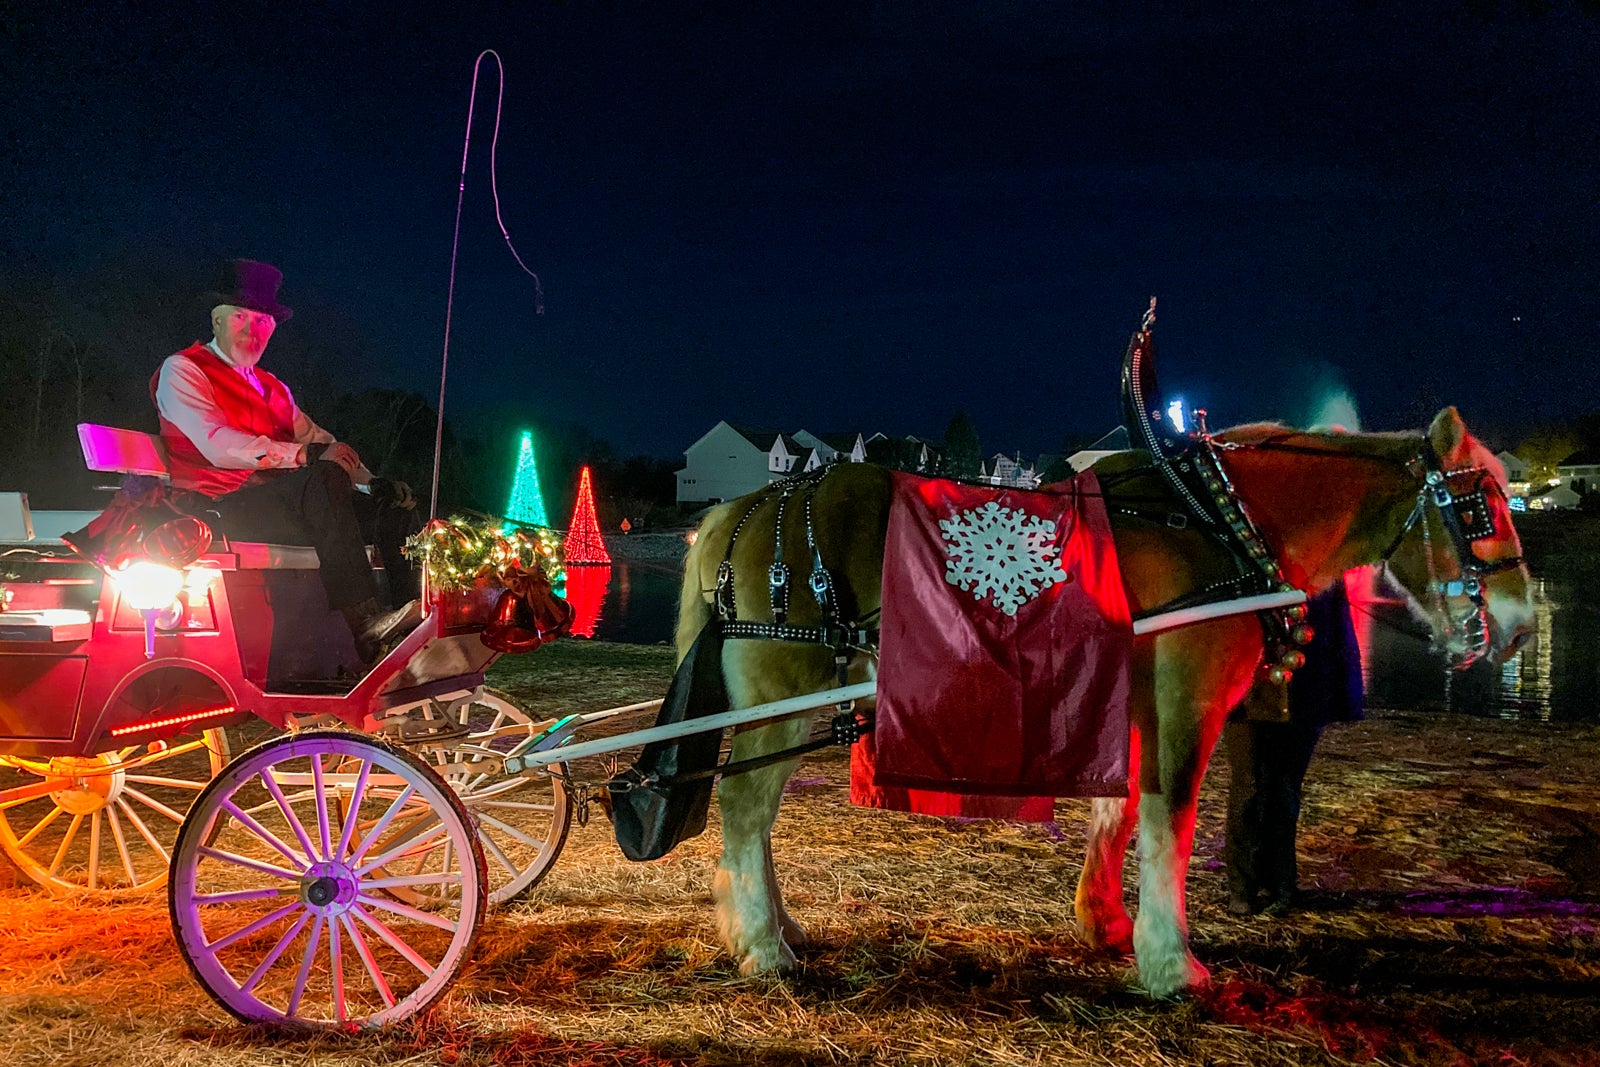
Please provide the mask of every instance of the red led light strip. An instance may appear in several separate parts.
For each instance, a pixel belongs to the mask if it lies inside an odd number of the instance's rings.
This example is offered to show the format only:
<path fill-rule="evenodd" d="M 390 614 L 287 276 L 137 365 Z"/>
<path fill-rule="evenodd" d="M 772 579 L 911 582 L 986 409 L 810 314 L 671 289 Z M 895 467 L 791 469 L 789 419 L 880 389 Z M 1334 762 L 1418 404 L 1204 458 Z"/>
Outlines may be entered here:
<path fill-rule="evenodd" d="M 196 721 L 205 718 L 235 713 L 237 709 L 232 705 L 156 720 L 137 723 L 111 729 L 109 733 L 112 737 Z"/>

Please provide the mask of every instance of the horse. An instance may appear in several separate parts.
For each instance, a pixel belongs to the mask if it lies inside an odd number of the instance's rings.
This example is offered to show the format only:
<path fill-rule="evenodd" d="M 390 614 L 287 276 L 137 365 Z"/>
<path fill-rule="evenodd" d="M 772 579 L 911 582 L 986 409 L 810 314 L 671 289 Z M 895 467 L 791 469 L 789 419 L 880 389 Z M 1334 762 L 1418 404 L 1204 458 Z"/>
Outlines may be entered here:
<path fill-rule="evenodd" d="M 1530 579 L 1510 517 L 1503 467 L 1467 429 L 1455 408 L 1445 408 L 1423 433 L 1353 433 L 1249 423 L 1212 437 L 1239 498 L 1274 551 L 1287 581 L 1310 594 L 1321 591 L 1351 568 L 1383 564 L 1404 590 L 1413 613 L 1431 628 L 1437 645 L 1458 664 L 1484 654 L 1503 663 L 1532 632 Z M 1129 788 L 1126 797 L 1094 800 L 1075 908 L 1081 935 L 1092 947 L 1134 957 L 1137 980 L 1155 998 L 1201 988 L 1209 973 L 1190 951 L 1185 893 L 1200 783 L 1227 714 L 1245 697 L 1263 670 L 1264 626 L 1249 613 L 1135 637 L 1131 664 Z M 787 779 L 799 762 L 791 759 L 722 778 L 717 787 L 724 842 L 713 885 L 719 935 L 744 975 L 790 968 L 806 933 L 784 908 L 775 875 L 770 836 Z M 776 493 L 757 493 L 719 506 L 706 516 L 686 560 L 676 639 L 680 661 L 710 619 L 718 569 L 728 553 L 740 619 L 757 619 L 768 602 L 767 580 L 781 508 Z M 877 466 L 850 463 L 834 466 L 815 488 L 811 501 L 814 547 L 849 595 L 846 618 L 864 619 L 877 610 L 893 475 Z M 1110 507 L 1112 534 L 1129 605 L 1136 616 L 1238 573 L 1226 550 L 1194 528 L 1176 528 L 1140 509 Z M 841 685 L 830 648 L 782 641 L 728 639 L 720 662 L 732 707 L 745 707 Z M 1092 469 L 1103 483 L 1174 513 L 1183 507 L 1143 451 L 1105 456 Z M 809 714 L 748 726 L 734 735 L 730 760 L 741 761 L 788 749 L 809 735 Z M 1137 821 L 1140 852 L 1137 919 L 1131 918 L 1124 900 L 1122 864 Z M 782 533 L 790 560 L 810 557 L 805 530 L 792 511 Z M 817 625 L 821 612 L 806 596 L 788 605 L 791 625 Z M 870 655 L 852 659 L 845 682 L 874 678 Z M 1468 537 L 1460 535 L 1463 515 L 1473 524 Z"/>

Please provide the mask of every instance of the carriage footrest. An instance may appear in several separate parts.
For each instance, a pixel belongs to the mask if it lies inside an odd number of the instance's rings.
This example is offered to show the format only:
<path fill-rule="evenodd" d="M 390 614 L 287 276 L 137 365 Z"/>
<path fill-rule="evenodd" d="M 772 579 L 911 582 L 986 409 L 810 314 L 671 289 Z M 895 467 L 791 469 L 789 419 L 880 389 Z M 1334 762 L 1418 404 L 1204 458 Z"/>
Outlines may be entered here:
<path fill-rule="evenodd" d="M 39 609 L 41 610 L 6 612 L 0 613 L 0 642 L 79 642 L 89 640 L 93 630 L 93 620 L 87 612 L 73 609 Z"/>

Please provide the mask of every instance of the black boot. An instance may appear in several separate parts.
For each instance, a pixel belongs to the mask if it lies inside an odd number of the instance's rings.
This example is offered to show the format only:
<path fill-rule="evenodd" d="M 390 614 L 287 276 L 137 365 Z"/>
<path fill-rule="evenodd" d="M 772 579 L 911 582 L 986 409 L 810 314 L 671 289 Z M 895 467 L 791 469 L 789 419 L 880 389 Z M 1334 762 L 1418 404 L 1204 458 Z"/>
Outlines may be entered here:
<path fill-rule="evenodd" d="M 392 611 L 385 612 L 373 597 L 341 610 L 354 638 L 358 655 L 364 666 L 370 668 L 385 656 L 390 648 L 419 624 L 421 620 L 420 600 L 412 600 Z"/>

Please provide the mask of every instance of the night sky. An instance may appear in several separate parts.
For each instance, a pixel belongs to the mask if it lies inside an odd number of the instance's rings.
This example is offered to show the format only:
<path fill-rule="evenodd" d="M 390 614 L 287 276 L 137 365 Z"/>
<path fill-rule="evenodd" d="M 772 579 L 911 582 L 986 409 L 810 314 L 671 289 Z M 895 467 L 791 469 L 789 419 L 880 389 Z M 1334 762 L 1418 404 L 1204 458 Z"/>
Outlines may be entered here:
<path fill-rule="evenodd" d="M 1444 402 L 1514 440 L 1520 426 L 1600 408 L 1600 5 L 1574 3 L 1120 4 L 1080 1 L 844 5 L 390 4 L 0 4 L 0 280 L 42 271 L 83 280 L 88 303 L 109 274 L 135 290 L 159 274 L 209 288 L 225 256 L 275 261 L 299 330 L 339 384 L 435 391 L 471 64 L 484 47 L 501 53 L 507 78 L 497 166 L 502 215 L 520 252 L 544 282 L 545 315 L 496 229 L 488 172 L 496 77 L 486 63 L 462 224 L 448 414 L 460 420 L 487 409 L 584 426 L 625 453 L 677 454 L 720 418 L 759 426 L 939 435 L 955 409 L 971 413 L 987 450 L 1041 451 L 1115 425 L 1118 358 L 1150 294 L 1161 298 L 1157 336 L 1164 385 L 1227 421 L 1304 416 L 1323 391 L 1348 388 L 1369 428 L 1418 427 Z M 125 354 L 148 367 L 195 337 L 175 336 L 168 350 Z"/>

